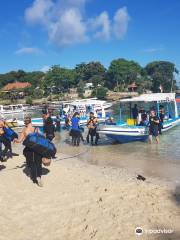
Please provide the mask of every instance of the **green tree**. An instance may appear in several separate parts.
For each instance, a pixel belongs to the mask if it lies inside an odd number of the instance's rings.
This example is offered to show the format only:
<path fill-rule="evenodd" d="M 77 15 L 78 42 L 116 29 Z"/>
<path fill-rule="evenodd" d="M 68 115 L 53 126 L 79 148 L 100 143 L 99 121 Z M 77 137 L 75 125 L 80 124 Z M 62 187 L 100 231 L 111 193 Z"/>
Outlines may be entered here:
<path fill-rule="evenodd" d="M 85 84 L 81 79 L 78 85 L 77 91 L 80 98 L 83 98 L 84 96 L 84 90 Z"/>
<path fill-rule="evenodd" d="M 86 64 L 84 63 L 82 63 L 78 65 L 76 65 L 75 70 L 76 76 L 76 80 L 78 83 L 81 79 L 82 80 L 85 82 L 92 82 L 96 85 L 97 85 L 103 82 L 105 78 L 106 70 L 104 66 L 99 62 L 90 62 Z"/>
<path fill-rule="evenodd" d="M 41 89 L 38 88 L 34 89 L 33 94 L 33 98 L 37 99 L 41 99 L 43 97 L 44 93 L 45 92 Z"/>
<path fill-rule="evenodd" d="M 45 87 L 49 87 L 56 86 L 54 87 L 62 88 L 66 89 L 66 90 L 75 85 L 75 75 L 74 71 L 70 69 L 62 68 L 58 65 L 54 65 L 48 72 L 45 77 L 44 81 L 44 85 Z"/>
<path fill-rule="evenodd" d="M 169 92 L 175 89 L 176 89 L 175 73 L 176 74 L 178 74 L 178 70 L 176 69 L 175 64 L 167 61 L 156 61 L 149 63 L 145 68 L 145 69 L 147 73 L 152 79 L 152 91 L 155 92 L 159 92 L 160 90 L 160 86 L 162 86 L 164 92 Z"/>
<path fill-rule="evenodd" d="M 97 97 L 99 99 L 105 99 L 107 95 L 108 89 L 104 87 L 100 86 L 101 87 L 97 87 L 97 88 L 93 90 L 92 96 L 95 97 Z"/>
<path fill-rule="evenodd" d="M 38 87 L 43 88 L 43 82 L 45 74 L 46 73 L 44 73 L 40 71 L 34 71 L 32 72 L 27 72 L 22 81 L 24 82 L 28 82 L 31 83 L 33 88 L 34 88 Z"/>
<path fill-rule="evenodd" d="M 112 61 L 108 70 L 106 80 L 106 86 L 111 89 L 114 89 L 115 87 L 118 89 L 120 88 L 121 90 L 126 88 L 128 84 L 130 84 L 133 82 L 137 82 L 138 80 L 139 77 L 140 79 L 142 72 L 142 67 L 137 63 L 133 61 L 129 61 L 124 59 L 118 59 Z"/>
<path fill-rule="evenodd" d="M 86 71 L 87 66 L 86 63 L 82 62 L 84 63 L 78 64 L 77 64 L 75 68 L 76 80 L 77 83 L 82 80 L 85 81 L 86 81 L 86 75 L 85 77 Z"/>
<path fill-rule="evenodd" d="M 28 104 L 32 105 L 33 103 L 32 97 L 28 96 L 26 99 L 26 104 Z"/>

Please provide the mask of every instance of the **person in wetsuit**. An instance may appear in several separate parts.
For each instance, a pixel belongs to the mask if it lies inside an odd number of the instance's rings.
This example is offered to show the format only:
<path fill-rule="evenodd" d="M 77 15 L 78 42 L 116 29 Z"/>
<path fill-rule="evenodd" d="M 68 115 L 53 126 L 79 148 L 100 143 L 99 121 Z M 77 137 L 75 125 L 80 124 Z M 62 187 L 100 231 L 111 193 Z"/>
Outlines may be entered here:
<path fill-rule="evenodd" d="M 43 186 L 41 178 L 42 174 L 42 156 L 31 149 L 27 147 L 25 147 L 23 151 L 23 155 L 25 156 L 26 160 L 27 167 L 29 167 L 31 180 L 39 186 L 41 187 Z M 38 133 L 39 129 L 35 129 L 32 124 L 31 119 L 30 117 L 26 117 L 24 120 L 25 127 L 23 129 L 20 135 L 19 139 L 15 139 L 14 142 L 19 143 L 23 142 L 28 136 L 28 135 L 37 131 Z"/>
<path fill-rule="evenodd" d="M 139 126 L 148 126 L 148 117 L 146 112 L 144 108 L 143 107 L 140 111 L 141 117 L 141 122 L 140 120 Z"/>
<path fill-rule="evenodd" d="M 51 141 L 54 139 L 55 135 L 55 127 L 53 123 L 53 121 L 51 117 L 49 117 L 44 121 L 44 125 L 43 130 L 47 139 L 49 139 Z"/>
<path fill-rule="evenodd" d="M 0 160 L 3 161 L 7 161 L 8 157 L 9 158 L 12 158 L 13 154 L 12 153 L 12 149 L 11 140 L 6 137 L 5 134 L 5 128 L 8 128 L 8 126 L 7 126 L 5 121 L 2 118 L 0 121 Z M 4 150 L 2 150 L 2 145 L 4 145 Z M 6 156 L 7 158 L 5 158 Z"/>
<path fill-rule="evenodd" d="M 2 147 L 4 140 L 4 123 L 1 119 L 0 122 L 0 161 L 4 162 L 2 161 L 4 161 L 4 156 L 3 152 Z"/>
<path fill-rule="evenodd" d="M 66 114 L 65 117 L 65 123 L 63 129 L 69 131 L 71 126 L 71 116 Z"/>
<path fill-rule="evenodd" d="M 152 110 L 150 111 L 149 122 L 149 142 L 152 143 L 152 137 L 154 136 L 156 140 L 156 143 L 159 143 L 158 131 L 159 121 L 160 123 L 159 119 L 154 110 Z"/>
<path fill-rule="evenodd" d="M 94 145 L 94 136 L 95 138 L 95 145 L 99 144 L 98 143 L 99 137 L 99 133 L 97 132 L 98 120 L 94 115 L 93 111 L 92 113 L 91 111 L 89 119 L 87 123 L 87 126 L 89 130 L 88 129 L 88 134 L 86 140 L 87 138 L 87 143 L 89 143 L 89 139 L 91 136 L 91 144 Z"/>
<path fill-rule="evenodd" d="M 61 130 L 61 119 L 59 115 L 57 115 L 55 121 L 56 125 L 56 129 L 54 129 L 58 132 L 62 131 Z"/>
<path fill-rule="evenodd" d="M 158 128 L 160 136 L 162 134 L 163 124 L 165 116 L 164 109 L 164 107 L 162 106 L 160 107 L 159 120 L 160 120 Z"/>
<path fill-rule="evenodd" d="M 80 121 L 78 112 L 75 112 L 71 120 L 71 130 L 70 134 L 72 137 L 72 145 L 75 146 L 79 146 L 80 142 L 80 139 L 82 139 L 82 136 L 81 131 L 79 125 L 80 125 Z"/>
<path fill-rule="evenodd" d="M 137 104 L 134 104 L 134 107 L 132 109 L 132 116 L 134 121 L 134 125 L 137 125 L 137 120 L 139 111 L 138 113 L 138 111 Z"/>

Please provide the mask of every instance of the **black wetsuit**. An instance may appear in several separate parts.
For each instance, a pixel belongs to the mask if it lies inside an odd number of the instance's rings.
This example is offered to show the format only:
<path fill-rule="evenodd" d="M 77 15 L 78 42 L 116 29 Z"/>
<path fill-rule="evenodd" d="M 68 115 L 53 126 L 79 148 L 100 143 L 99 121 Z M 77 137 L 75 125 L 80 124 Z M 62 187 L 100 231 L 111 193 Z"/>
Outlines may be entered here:
<path fill-rule="evenodd" d="M 87 126 L 89 126 L 91 123 L 93 126 L 93 128 L 89 128 L 88 134 L 86 140 L 87 138 L 87 143 L 89 143 L 89 137 L 91 137 L 91 143 L 93 146 L 94 138 L 95 136 L 95 145 L 99 144 L 98 143 L 99 137 L 99 133 L 97 133 L 97 123 L 94 123 L 95 117 L 93 117 L 89 119 Z"/>
<path fill-rule="evenodd" d="M 4 134 L 0 135 L 0 160 L 3 160 L 4 157 L 7 156 L 8 151 L 9 153 L 9 157 L 12 157 L 12 150 L 11 141 L 4 136 Z M 2 146 L 3 144 L 5 148 L 3 149 L 5 150 L 2 150 Z"/>
<path fill-rule="evenodd" d="M 55 127 L 53 123 L 53 121 L 50 117 L 45 121 L 44 126 L 44 128 L 43 128 L 45 135 L 46 133 L 46 138 L 50 140 L 51 141 L 54 139 L 55 135 Z"/>
<path fill-rule="evenodd" d="M 150 116 L 149 119 L 149 125 L 150 123 L 149 128 L 149 135 L 152 135 L 156 137 L 158 136 L 158 129 L 159 123 L 154 122 L 154 120 L 157 121 L 159 120 L 158 116 L 153 116 L 155 117 Z"/>
<path fill-rule="evenodd" d="M 33 182 L 36 182 L 37 177 L 40 177 L 41 179 L 42 173 L 42 156 L 32 151 L 33 150 L 27 147 L 25 147 L 23 151 L 23 155 L 25 156 L 26 160 L 27 167 L 30 169 L 30 175 Z"/>
<path fill-rule="evenodd" d="M 60 132 L 61 128 L 61 119 L 60 118 L 56 118 L 55 122 L 56 120 L 56 129 L 54 129 L 58 132 Z"/>
<path fill-rule="evenodd" d="M 54 131 L 55 133 L 55 126 L 53 125 L 45 125 L 44 128 L 44 133 L 46 134 L 46 138 L 50 140 L 51 141 L 54 139 L 55 135 Z"/>
<path fill-rule="evenodd" d="M 36 183 L 37 176 L 41 178 L 42 174 L 42 156 L 39 154 L 35 152 L 31 149 L 27 147 L 25 147 L 23 151 L 23 155 L 25 156 L 26 160 L 27 167 L 30 169 L 30 176 L 33 182 Z M 34 131 L 35 132 L 36 128 Z"/>
<path fill-rule="evenodd" d="M 163 124 L 164 120 L 164 116 L 166 116 L 162 113 L 160 113 L 159 118 L 160 121 L 159 122 L 158 131 L 159 129 L 159 134 L 162 134 Z"/>
<path fill-rule="evenodd" d="M 137 121 L 138 114 L 138 110 L 137 107 L 133 107 L 135 108 L 132 108 L 132 114 L 134 121 Z M 136 122 L 135 123 L 136 125 Z"/>

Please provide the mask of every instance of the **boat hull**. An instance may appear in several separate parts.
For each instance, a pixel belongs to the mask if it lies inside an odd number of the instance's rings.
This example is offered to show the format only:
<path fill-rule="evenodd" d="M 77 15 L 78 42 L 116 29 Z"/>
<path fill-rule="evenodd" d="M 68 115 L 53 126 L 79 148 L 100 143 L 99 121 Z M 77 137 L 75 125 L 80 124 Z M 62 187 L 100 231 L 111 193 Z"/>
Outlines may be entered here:
<path fill-rule="evenodd" d="M 105 135 L 109 138 L 113 139 L 115 142 L 124 143 L 135 141 L 146 141 L 148 137 L 148 129 L 144 127 L 127 126 L 122 123 L 121 125 L 112 125 L 114 126 L 109 125 L 103 126 L 99 131 L 100 134 L 104 134 Z"/>
<path fill-rule="evenodd" d="M 44 124 L 43 121 L 43 119 L 41 118 L 33 118 L 32 121 L 32 125 L 36 127 L 40 127 L 42 128 Z M 87 125 L 87 122 L 88 118 L 83 118 L 85 119 L 80 119 L 80 125 L 83 126 Z M 17 124 L 18 127 L 22 127 L 24 126 L 24 122 L 23 121 L 19 121 L 18 119 Z M 98 122 L 101 123 L 105 123 L 106 119 L 107 118 L 98 118 Z M 61 123 L 61 127 L 64 127 L 65 125 L 65 120 L 62 120 Z M 55 117 L 52 117 L 54 121 L 54 125 L 55 123 Z"/>
<path fill-rule="evenodd" d="M 106 134 L 107 137 L 112 139 L 116 142 L 121 143 L 126 143 L 130 142 L 139 141 L 143 142 L 147 141 L 148 137 L 148 135 L 138 136 L 130 136 L 120 135 Z"/>
<path fill-rule="evenodd" d="M 149 135 L 148 131 L 148 127 L 131 126 L 125 125 L 123 127 L 122 123 L 121 125 L 109 126 L 103 126 L 99 131 L 100 134 L 104 134 L 105 135 L 109 138 L 115 141 L 115 142 L 124 143 L 132 142 L 137 141 L 143 141 L 143 142 L 147 140 Z M 173 119 L 166 122 L 164 122 L 162 132 L 165 132 L 180 124 L 180 118 L 175 118 L 177 119 Z"/>

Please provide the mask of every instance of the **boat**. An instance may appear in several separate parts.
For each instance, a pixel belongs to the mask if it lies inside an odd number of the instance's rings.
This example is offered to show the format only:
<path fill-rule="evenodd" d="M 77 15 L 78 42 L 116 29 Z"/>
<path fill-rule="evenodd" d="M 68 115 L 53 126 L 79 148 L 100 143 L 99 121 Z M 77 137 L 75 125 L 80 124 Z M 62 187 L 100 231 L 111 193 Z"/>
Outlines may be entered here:
<path fill-rule="evenodd" d="M 132 107 L 132 103 L 136 103 L 140 106 L 143 106 L 146 112 L 151 109 L 156 109 L 157 114 L 159 115 L 160 106 L 163 106 L 166 111 L 166 118 L 164 119 L 162 133 L 180 124 L 180 118 L 175 97 L 175 93 L 152 93 L 150 94 L 143 94 L 137 97 L 125 99 L 120 100 L 120 122 L 113 125 L 105 125 L 100 128 L 99 133 L 105 135 L 110 138 L 117 142 L 121 143 L 125 143 L 135 141 L 146 141 L 148 138 L 148 126 L 140 126 L 134 125 L 134 121 L 131 117 Z M 124 112 L 123 108 L 125 104 L 128 104 L 129 112 L 129 118 L 123 119 L 122 113 Z"/>
<path fill-rule="evenodd" d="M 177 97 L 176 100 L 177 103 L 180 103 L 180 97 Z"/>
<path fill-rule="evenodd" d="M 105 111 L 104 106 L 107 107 L 113 106 L 112 105 L 108 105 L 107 106 L 106 101 L 102 101 L 93 99 L 89 99 L 87 100 L 80 100 L 72 102 L 67 102 L 64 104 L 63 104 L 61 109 L 60 110 L 61 125 L 62 127 L 65 126 L 65 120 L 67 116 L 70 117 L 72 117 L 75 112 L 78 112 L 80 116 L 80 125 L 82 126 L 87 124 L 87 120 L 89 119 L 89 115 L 91 111 L 94 112 L 95 115 L 98 119 L 99 123 L 105 123 L 106 119 L 109 117 L 109 113 Z M 43 118 L 32 118 L 32 122 L 33 126 L 39 127 L 43 127 L 44 123 L 43 120 Z M 18 126 L 21 126 L 25 124 L 21 121 L 18 121 Z M 56 120 L 56 116 L 52 116 L 51 118 L 53 119 L 55 125 Z"/>
<path fill-rule="evenodd" d="M 0 114 L 2 115 L 6 115 L 10 114 L 13 115 L 11 114 L 23 113 L 24 112 L 24 108 L 22 104 L 19 104 L 15 105 L 0 105 Z"/>
<path fill-rule="evenodd" d="M 78 112 L 80 110 L 84 111 L 84 110 L 88 111 L 88 109 L 92 110 L 93 111 L 99 111 L 103 109 L 106 110 L 112 107 L 112 104 L 113 103 L 102 100 L 98 100 L 95 98 L 92 98 L 88 99 L 84 99 L 78 100 L 71 102 L 66 102 L 63 107 L 63 110 L 66 114 L 75 110 L 75 108 Z"/>
<path fill-rule="evenodd" d="M 32 118 L 32 125 L 36 127 L 43 127 L 44 123 L 43 124 L 43 119 L 41 118 Z M 80 124 L 81 126 L 85 126 L 87 124 L 88 116 L 83 118 L 82 116 L 80 119 Z M 98 122 L 101 123 L 105 123 L 106 119 L 105 117 L 98 117 Z M 61 121 L 61 127 L 65 126 L 65 121 L 63 118 Z M 56 120 L 55 122 L 56 117 L 53 116 L 52 118 L 55 125 Z M 22 121 L 18 121 L 19 126 L 21 125 L 22 127 L 22 123 L 24 125 Z"/>

